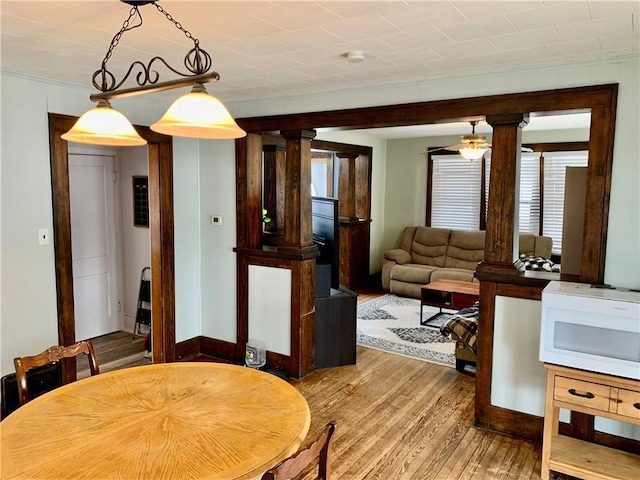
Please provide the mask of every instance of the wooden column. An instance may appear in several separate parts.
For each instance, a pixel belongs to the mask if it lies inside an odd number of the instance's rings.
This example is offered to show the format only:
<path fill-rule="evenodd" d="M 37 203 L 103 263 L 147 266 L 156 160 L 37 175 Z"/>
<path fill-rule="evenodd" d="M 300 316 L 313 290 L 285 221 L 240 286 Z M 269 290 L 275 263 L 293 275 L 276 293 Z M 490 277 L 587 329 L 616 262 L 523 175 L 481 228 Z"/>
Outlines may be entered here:
<path fill-rule="evenodd" d="M 278 249 L 278 253 L 290 257 L 290 266 L 292 279 L 291 306 L 291 361 L 289 370 L 294 376 L 301 377 L 311 373 L 314 368 L 314 350 L 316 257 L 318 256 L 318 247 L 313 243 L 312 234 L 311 169 L 311 141 L 315 134 L 314 130 L 295 130 L 293 131 L 281 131 L 282 137 L 286 139 L 285 177 L 284 190 L 285 207 L 284 230 L 284 238 Z"/>
<path fill-rule="evenodd" d="M 237 175 L 236 179 L 237 215 L 237 242 L 238 248 L 245 248 L 256 249 L 262 247 L 262 136 L 250 133 L 245 137 L 236 140 L 236 153 Z"/>
<path fill-rule="evenodd" d="M 356 208 L 356 159 L 358 155 L 354 153 L 343 153 L 339 152 L 336 154 L 339 159 L 339 172 L 338 195 L 340 206 L 340 215 L 341 219 L 353 221 L 357 221 Z"/>
<path fill-rule="evenodd" d="M 487 121 L 493 128 L 491 168 L 489 191 L 489 208 L 487 216 L 485 252 L 484 261 L 478 266 L 477 271 L 483 273 L 493 273 L 513 275 L 518 275 L 518 270 L 514 265 L 519 249 L 518 215 L 520 159 L 521 151 L 521 129 L 528 121 L 528 114 L 516 113 L 518 114 L 501 114 L 487 116 Z"/>
<path fill-rule="evenodd" d="M 281 131 L 281 135 L 286 139 L 285 182 L 284 188 L 285 206 L 286 213 L 284 221 L 284 239 L 280 246 L 281 250 L 290 253 L 301 253 L 314 246 L 312 238 L 311 189 L 311 141 L 315 136 L 315 130 L 295 130 L 291 131 Z"/>
<path fill-rule="evenodd" d="M 273 233 L 279 230 L 284 230 L 284 182 L 285 174 L 284 170 L 285 166 L 285 150 L 282 146 L 276 145 L 263 145 L 264 159 L 263 205 L 272 221 L 265 225 L 265 230 Z"/>

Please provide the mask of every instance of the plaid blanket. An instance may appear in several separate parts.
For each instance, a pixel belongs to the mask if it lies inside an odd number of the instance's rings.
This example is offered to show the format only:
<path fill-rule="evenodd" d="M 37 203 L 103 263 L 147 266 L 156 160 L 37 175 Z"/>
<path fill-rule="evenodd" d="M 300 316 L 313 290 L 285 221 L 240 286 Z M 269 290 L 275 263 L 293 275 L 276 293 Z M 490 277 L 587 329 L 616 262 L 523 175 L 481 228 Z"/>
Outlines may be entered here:
<path fill-rule="evenodd" d="M 440 332 L 445 336 L 462 342 L 476 354 L 476 338 L 478 323 L 479 303 L 477 302 L 471 307 L 460 310 L 445 322 L 440 328 Z"/>

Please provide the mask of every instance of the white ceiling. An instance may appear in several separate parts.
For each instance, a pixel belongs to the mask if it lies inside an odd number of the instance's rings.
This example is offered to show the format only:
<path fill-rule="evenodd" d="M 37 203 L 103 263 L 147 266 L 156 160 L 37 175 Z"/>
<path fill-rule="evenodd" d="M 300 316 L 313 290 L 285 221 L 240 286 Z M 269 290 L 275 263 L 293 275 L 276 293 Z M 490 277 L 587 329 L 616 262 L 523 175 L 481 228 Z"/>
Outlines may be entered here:
<path fill-rule="evenodd" d="M 258 99 L 387 84 L 584 61 L 640 54 L 640 2 L 636 0 L 508 1 L 400 1 L 197 1 L 163 0 L 158 3 L 188 30 L 213 59 L 213 68 L 221 74 L 221 80 L 207 89 L 224 101 Z M 0 5 L 1 27 L 1 69 L 73 84 L 90 85 L 93 72 L 99 68 L 112 39 L 127 18 L 131 7 L 119 1 L 29 1 L 1 0 Z M 140 7 L 144 22 L 141 27 L 124 33 L 106 66 L 120 79 L 135 59 L 146 63 L 154 56 L 161 56 L 173 67 L 183 71 L 183 57 L 193 44 L 151 5 Z M 354 50 L 364 51 L 366 59 L 359 63 L 348 63 L 343 55 Z M 175 78 L 175 74 L 158 68 L 161 81 Z"/>

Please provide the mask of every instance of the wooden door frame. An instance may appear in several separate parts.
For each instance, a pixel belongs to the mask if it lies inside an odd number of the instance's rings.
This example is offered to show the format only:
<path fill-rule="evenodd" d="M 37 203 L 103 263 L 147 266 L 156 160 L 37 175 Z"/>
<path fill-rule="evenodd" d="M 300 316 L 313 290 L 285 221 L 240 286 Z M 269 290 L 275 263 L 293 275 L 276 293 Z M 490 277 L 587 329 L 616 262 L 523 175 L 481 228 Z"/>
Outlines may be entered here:
<path fill-rule="evenodd" d="M 151 251 L 152 307 L 152 332 L 153 358 L 155 363 L 175 362 L 175 301 L 173 189 L 173 154 L 171 137 L 155 133 L 148 128 L 136 126 L 138 133 L 148 141 L 149 183 L 149 220 Z M 68 155 L 68 144 L 60 136 L 72 127 L 78 117 L 49 113 L 49 135 L 52 195 L 54 251 L 58 320 L 58 342 L 62 345 L 69 345 L 75 342 L 75 322 L 73 288 Z M 64 362 L 64 383 L 76 380 L 76 362 Z"/>

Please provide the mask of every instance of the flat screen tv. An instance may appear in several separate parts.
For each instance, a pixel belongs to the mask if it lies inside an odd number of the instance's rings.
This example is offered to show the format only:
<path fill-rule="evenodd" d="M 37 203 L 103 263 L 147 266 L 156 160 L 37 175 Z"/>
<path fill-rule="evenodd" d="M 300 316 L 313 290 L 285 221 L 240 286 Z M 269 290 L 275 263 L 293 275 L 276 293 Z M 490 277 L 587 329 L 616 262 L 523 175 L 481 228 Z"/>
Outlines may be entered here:
<path fill-rule="evenodd" d="M 313 240 L 318 246 L 320 251 L 320 255 L 315 262 L 319 265 L 330 265 L 331 269 L 330 279 L 331 278 L 330 286 L 335 289 L 339 289 L 339 202 L 337 198 L 323 197 L 312 197 L 312 228 Z"/>

